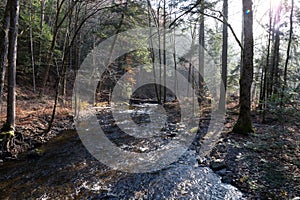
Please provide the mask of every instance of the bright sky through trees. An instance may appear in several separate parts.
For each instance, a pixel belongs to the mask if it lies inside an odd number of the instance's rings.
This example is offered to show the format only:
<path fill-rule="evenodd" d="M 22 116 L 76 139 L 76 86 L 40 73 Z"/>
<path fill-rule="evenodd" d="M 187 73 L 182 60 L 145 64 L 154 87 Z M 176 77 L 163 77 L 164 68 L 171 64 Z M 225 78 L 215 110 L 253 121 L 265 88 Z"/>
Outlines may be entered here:
<path fill-rule="evenodd" d="M 254 42 L 255 46 L 260 46 L 265 45 L 265 38 L 267 34 L 267 32 L 266 28 L 261 27 L 269 23 L 269 14 L 270 6 L 273 11 L 273 17 L 278 10 L 280 3 L 280 2 L 284 2 L 284 0 L 253 0 L 254 23 L 253 25 L 254 35 Z M 229 3 L 229 22 L 233 28 L 236 34 L 239 38 L 241 37 L 242 23 L 242 1 L 236 0 L 230 0 Z M 235 41 L 231 33 L 229 33 L 229 43 L 235 47 L 234 49 L 238 51 L 239 49 L 238 45 Z M 300 1 L 298 0 L 296 1 L 295 2 L 295 6 L 298 7 L 300 6 Z M 292 3 L 289 1 L 287 1 L 288 5 Z M 219 10 L 221 10 L 221 5 L 219 5 Z M 280 22 L 279 20 L 278 25 Z M 206 19 L 209 20 L 211 19 Z M 293 30 L 296 31 L 298 30 Z"/>

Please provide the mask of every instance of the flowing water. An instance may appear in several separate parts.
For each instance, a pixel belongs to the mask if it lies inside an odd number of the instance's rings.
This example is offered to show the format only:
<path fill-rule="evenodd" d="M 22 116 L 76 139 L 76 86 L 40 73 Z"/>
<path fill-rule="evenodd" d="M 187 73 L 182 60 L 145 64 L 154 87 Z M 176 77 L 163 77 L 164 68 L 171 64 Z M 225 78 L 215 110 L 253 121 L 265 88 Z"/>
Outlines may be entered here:
<path fill-rule="evenodd" d="M 21 156 L 20 160 L 7 162 L 0 164 L 0 199 L 117 199 L 204 199 L 242 199 L 242 193 L 232 186 L 227 184 L 222 183 L 220 177 L 207 167 L 199 167 L 197 160 L 196 143 L 190 147 L 178 161 L 163 169 L 158 171 L 146 173 L 127 173 L 111 169 L 94 158 L 86 149 L 75 130 L 64 131 L 53 140 L 25 155 Z M 176 121 L 170 122 L 167 127 L 168 131 L 163 131 L 164 137 L 160 136 L 161 140 L 155 140 L 156 143 L 151 142 L 138 138 L 137 142 L 132 142 L 134 136 L 124 135 L 120 134 L 120 129 L 112 124 L 112 116 L 106 111 L 98 114 L 99 123 L 106 133 L 108 138 L 113 141 L 121 147 L 125 149 L 138 152 L 151 150 L 158 145 L 164 145 L 165 138 L 176 137 Z M 147 108 L 147 111 L 135 111 L 136 116 L 133 116 L 135 123 L 143 123 L 149 121 L 149 116 L 152 108 Z M 123 124 L 127 123 L 124 118 Z"/>

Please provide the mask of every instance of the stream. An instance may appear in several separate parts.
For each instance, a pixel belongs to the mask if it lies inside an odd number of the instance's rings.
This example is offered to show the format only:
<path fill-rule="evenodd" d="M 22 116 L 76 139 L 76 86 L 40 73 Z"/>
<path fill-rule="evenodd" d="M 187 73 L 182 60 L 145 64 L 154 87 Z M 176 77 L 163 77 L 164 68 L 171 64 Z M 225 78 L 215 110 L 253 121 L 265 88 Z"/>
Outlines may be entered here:
<path fill-rule="evenodd" d="M 123 199 L 196 199 L 243 199 L 242 193 L 237 189 L 231 185 L 222 183 L 220 177 L 207 167 L 198 166 L 197 155 L 198 142 L 193 142 L 189 149 L 175 162 L 163 169 L 157 171 L 145 173 L 130 173 L 114 170 L 100 162 L 91 155 L 82 143 L 76 130 L 68 130 L 61 133 L 55 138 L 46 144 L 21 156 L 19 160 L 0 163 L 0 199 L 116 199 L 114 200 Z M 125 134 L 120 134 L 120 129 L 114 124 L 112 115 L 108 109 L 100 110 L 97 116 L 100 124 L 109 139 L 124 149 L 137 152 L 142 151 L 150 151 L 154 148 L 157 148 L 176 136 L 176 117 L 168 119 L 167 129 L 158 134 L 155 140 L 146 140 L 139 137 L 136 141 L 132 136 Z M 147 106 L 147 111 L 142 107 L 134 108 L 134 113 L 138 115 L 133 116 L 135 123 L 140 124 L 147 123 L 151 109 L 155 109 L 155 106 Z M 126 119 L 122 123 L 126 125 Z M 173 112 L 172 116 L 176 116 Z"/>

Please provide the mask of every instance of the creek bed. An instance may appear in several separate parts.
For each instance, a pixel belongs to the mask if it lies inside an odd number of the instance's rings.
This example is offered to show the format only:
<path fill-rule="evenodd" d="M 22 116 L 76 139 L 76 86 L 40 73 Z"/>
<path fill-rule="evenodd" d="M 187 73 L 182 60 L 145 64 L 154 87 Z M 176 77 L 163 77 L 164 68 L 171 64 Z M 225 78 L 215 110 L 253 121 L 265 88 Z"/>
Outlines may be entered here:
<path fill-rule="evenodd" d="M 210 168 L 198 166 L 197 157 L 197 143 L 193 142 L 189 149 L 182 155 L 178 161 L 161 170 L 147 173 L 129 173 L 113 170 L 95 159 L 86 149 L 75 130 L 65 131 L 48 143 L 31 152 L 24 155 L 17 161 L 11 161 L 0 164 L 0 199 L 64 199 L 68 198 L 75 199 L 185 199 L 243 199 L 242 193 L 232 186 L 227 184 L 222 183 L 220 177 L 213 172 Z M 107 134 L 107 137 L 123 148 L 127 150 L 135 151 L 143 149 L 148 152 L 153 148 L 163 144 L 170 138 L 175 137 L 167 134 L 174 132 L 176 129 L 168 128 L 171 130 L 163 133 L 165 137 L 159 136 L 160 139 L 154 142 L 146 142 L 142 139 L 134 140 L 131 136 L 119 134 L 120 130 L 113 123 L 111 114 L 106 110 L 101 110 L 98 115 L 98 119 L 101 126 Z M 149 119 L 146 114 L 143 120 L 143 111 L 135 120 L 139 123 Z M 167 128 L 176 123 L 176 118 L 168 122 Z"/>

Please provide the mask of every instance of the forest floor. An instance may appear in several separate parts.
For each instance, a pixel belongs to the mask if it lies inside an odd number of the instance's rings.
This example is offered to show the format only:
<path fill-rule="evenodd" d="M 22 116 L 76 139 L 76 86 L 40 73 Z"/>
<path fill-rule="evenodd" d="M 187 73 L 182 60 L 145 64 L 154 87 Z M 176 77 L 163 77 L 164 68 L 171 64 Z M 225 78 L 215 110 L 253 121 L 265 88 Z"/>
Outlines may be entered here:
<path fill-rule="evenodd" d="M 276 116 L 268 116 L 267 123 L 261 124 L 258 113 L 253 113 L 253 124 L 257 133 L 246 136 L 238 135 L 230 132 L 238 116 L 237 107 L 237 102 L 233 101 L 228 104 L 228 109 L 225 127 L 220 140 L 206 160 L 200 162 L 201 165 L 210 166 L 215 172 L 221 176 L 223 182 L 232 184 L 242 191 L 250 199 L 292 199 L 296 197 L 300 197 L 300 134 L 299 119 L 298 121 L 290 115 L 282 116 L 282 120 L 276 120 Z M 59 106 L 53 128 L 50 133 L 45 133 L 51 114 L 54 102 L 51 98 L 46 97 L 40 98 L 35 94 L 29 91 L 18 88 L 17 93 L 17 109 L 16 132 L 13 143 L 7 145 L 0 132 L 0 164 L 7 160 L 18 159 L 18 154 L 33 150 L 57 135 L 63 130 L 68 129 L 74 129 L 73 119 L 71 109 L 71 102 L 63 106 Z M 0 123 L 3 124 L 6 115 L 2 114 Z"/>
<path fill-rule="evenodd" d="M 253 113 L 252 119 L 256 133 L 245 136 L 242 136 L 231 132 L 233 126 L 238 116 L 237 107 L 236 102 L 231 102 L 228 106 L 227 118 L 224 131 L 220 141 L 212 151 L 206 161 L 213 170 L 222 177 L 223 182 L 229 183 L 240 189 L 250 199 L 300 199 L 300 132 L 299 119 L 295 118 L 290 114 L 282 114 L 280 120 L 273 114 L 268 116 L 266 123 L 261 123 L 259 114 Z"/>
<path fill-rule="evenodd" d="M 56 112 L 56 116 L 51 131 L 47 133 L 45 131 L 48 127 L 50 121 L 54 103 L 53 98 L 46 95 L 40 97 L 37 93 L 33 93 L 29 88 L 20 88 L 18 87 L 16 91 L 16 129 L 15 134 L 12 140 L 7 139 L 8 135 L 0 135 L 0 163 L 6 160 L 10 160 L 17 159 L 18 154 L 32 150 L 40 146 L 59 134 L 63 130 L 70 129 L 74 129 L 71 105 L 70 101 L 64 105 L 60 102 Z M 2 127 L 6 119 L 6 110 L 5 95 L 2 111 L 0 117 L 0 124 Z"/>

